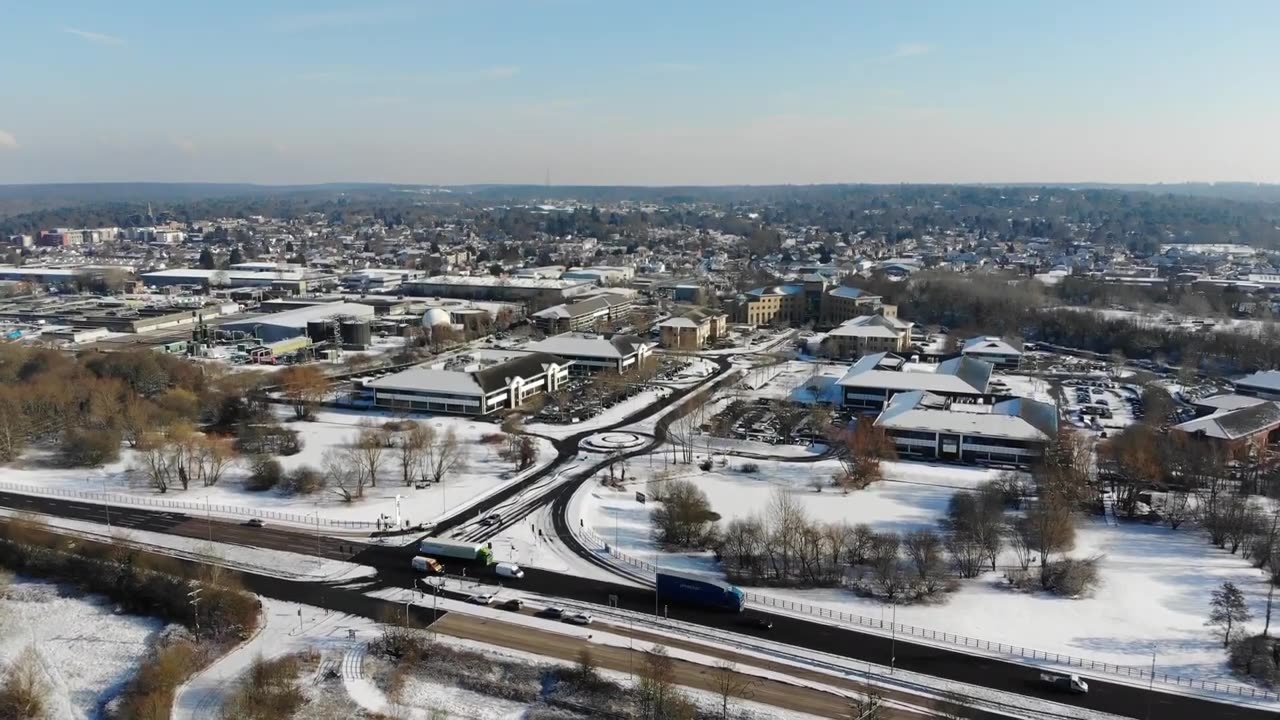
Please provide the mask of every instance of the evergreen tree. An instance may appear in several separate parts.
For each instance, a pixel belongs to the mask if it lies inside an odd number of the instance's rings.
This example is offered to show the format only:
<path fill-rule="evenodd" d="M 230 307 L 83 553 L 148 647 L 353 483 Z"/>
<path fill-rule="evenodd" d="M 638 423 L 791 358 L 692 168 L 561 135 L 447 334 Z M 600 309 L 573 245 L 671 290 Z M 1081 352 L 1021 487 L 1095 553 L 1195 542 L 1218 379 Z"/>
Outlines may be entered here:
<path fill-rule="evenodd" d="M 243 254 L 240 248 L 237 246 L 232 248 L 228 260 L 228 264 L 233 266 L 240 263 L 244 262 Z"/>
<path fill-rule="evenodd" d="M 1207 625 L 1221 627 L 1223 634 L 1223 646 L 1227 647 L 1230 642 L 1234 626 L 1249 621 L 1251 617 L 1243 593 L 1232 583 L 1228 581 L 1223 583 L 1220 589 L 1213 591 L 1210 603 L 1211 609 Z"/>
<path fill-rule="evenodd" d="M 209 248 L 205 247 L 201 252 L 198 261 L 198 267 L 201 269 L 211 270 L 216 268 L 216 262 L 214 257 Z"/>

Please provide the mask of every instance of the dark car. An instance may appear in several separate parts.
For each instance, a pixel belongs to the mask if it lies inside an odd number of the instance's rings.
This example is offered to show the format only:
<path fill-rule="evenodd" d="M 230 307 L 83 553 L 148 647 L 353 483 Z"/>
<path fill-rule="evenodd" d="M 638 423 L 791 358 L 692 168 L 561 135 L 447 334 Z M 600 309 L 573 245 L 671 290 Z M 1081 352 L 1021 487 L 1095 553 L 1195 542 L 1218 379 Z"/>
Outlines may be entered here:
<path fill-rule="evenodd" d="M 766 631 L 771 630 L 773 626 L 773 621 L 769 618 L 761 616 L 749 615 L 745 615 L 739 619 L 739 624 L 744 627 L 755 630 Z"/>
<path fill-rule="evenodd" d="M 499 606 L 501 609 L 515 611 L 520 611 L 523 606 L 523 601 L 518 598 L 512 598 L 502 602 Z"/>

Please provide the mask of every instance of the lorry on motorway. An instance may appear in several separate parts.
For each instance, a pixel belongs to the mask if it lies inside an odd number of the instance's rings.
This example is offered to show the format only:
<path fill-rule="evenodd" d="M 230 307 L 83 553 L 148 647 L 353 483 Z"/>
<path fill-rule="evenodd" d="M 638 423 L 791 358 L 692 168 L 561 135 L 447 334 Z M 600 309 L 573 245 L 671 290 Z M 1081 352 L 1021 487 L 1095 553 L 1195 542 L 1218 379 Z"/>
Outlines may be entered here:
<path fill-rule="evenodd" d="M 415 556 L 411 561 L 411 565 L 412 569 L 418 572 L 429 574 L 439 574 L 443 573 L 443 567 L 436 559 L 422 556 Z"/>
<path fill-rule="evenodd" d="M 419 543 L 419 553 L 425 556 L 440 558 L 448 558 L 480 563 L 487 566 L 493 563 L 492 550 L 484 543 L 471 543 L 438 538 L 426 538 Z"/>
<path fill-rule="evenodd" d="M 1087 682 L 1075 674 L 1052 672 L 1041 672 L 1039 676 L 1041 683 L 1058 690 L 1075 694 L 1086 694 L 1090 690 Z"/>
<path fill-rule="evenodd" d="M 726 610 L 733 612 L 741 612 L 745 604 L 745 595 L 741 589 L 729 583 L 671 571 L 658 571 L 656 581 L 656 592 L 661 600 L 673 603 Z"/>

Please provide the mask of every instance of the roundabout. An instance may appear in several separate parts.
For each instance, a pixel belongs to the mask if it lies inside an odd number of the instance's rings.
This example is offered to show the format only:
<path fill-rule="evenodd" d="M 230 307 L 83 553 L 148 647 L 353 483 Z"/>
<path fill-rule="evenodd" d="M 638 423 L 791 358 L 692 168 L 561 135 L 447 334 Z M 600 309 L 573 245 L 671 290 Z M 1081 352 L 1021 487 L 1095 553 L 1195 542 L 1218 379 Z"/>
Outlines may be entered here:
<path fill-rule="evenodd" d="M 650 435 L 624 431 L 610 431 L 596 434 L 584 439 L 579 447 L 586 450 L 605 453 L 634 450 L 640 448 L 651 439 Z"/>

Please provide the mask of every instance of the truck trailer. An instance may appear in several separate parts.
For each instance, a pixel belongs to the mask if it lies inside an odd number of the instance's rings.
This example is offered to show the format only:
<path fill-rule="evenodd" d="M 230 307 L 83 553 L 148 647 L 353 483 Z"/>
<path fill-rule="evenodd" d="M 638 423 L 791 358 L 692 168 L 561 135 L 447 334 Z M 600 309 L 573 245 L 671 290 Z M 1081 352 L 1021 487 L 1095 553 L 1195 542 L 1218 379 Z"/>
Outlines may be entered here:
<path fill-rule="evenodd" d="M 742 590 L 735 586 L 726 582 L 707 579 L 692 575 L 669 571 L 661 571 L 657 573 L 656 590 L 659 600 L 679 604 L 726 610 L 732 612 L 741 612 L 745 604 L 745 596 Z"/>
<path fill-rule="evenodd" d="M 492 550 L 484 543 L 472 543 L 436 538 L 426 538 L 421 541 L 419 547 L 419 553 L 431 557 L 457 559 L 472 562 L 477 562 L 487 566 L 493 562 Z"/>

